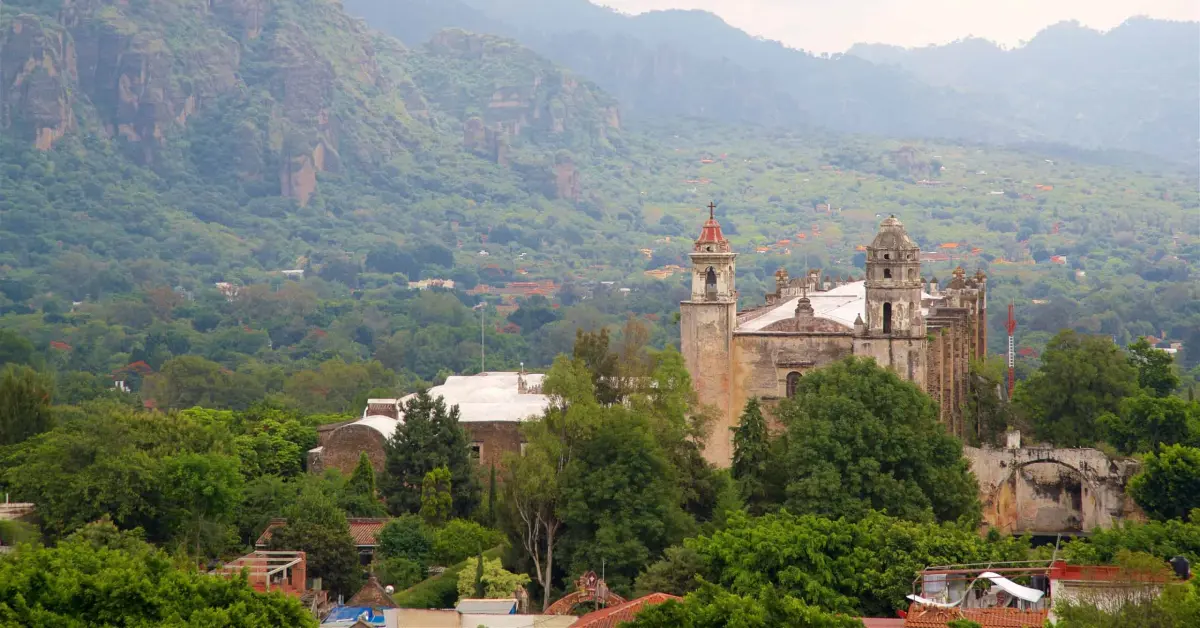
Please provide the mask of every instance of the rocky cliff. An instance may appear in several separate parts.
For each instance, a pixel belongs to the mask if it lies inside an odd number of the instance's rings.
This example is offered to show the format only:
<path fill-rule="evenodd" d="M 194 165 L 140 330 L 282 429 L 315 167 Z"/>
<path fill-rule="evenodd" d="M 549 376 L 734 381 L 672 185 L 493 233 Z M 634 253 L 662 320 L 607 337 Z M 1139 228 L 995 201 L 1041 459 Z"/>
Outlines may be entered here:
<path fill-rule="evenodd" d="M 338 168 L 348 147 L 353 160 L 376 162 L 412 143 L 408 114 L 395 77 L 381 70 L 369 34 L 333 1 L 290 3 L 261 0 L 155 0 L 133 3 L 117 0 L 63 0 L 57 3 L 10 0 L 4 7 L 3 33 L 0 37 L 0 123 L 47 151 L 77 127 L 121 143 L 141 163 L 153 166 L 173 139 L 187 140 L 195 115 L 223 118 L 223 149 L 205 156 L 238 163 L 237 175 L 246 178 L 278 177 L 280 194 L 306 204 L 317 187 L 317 173 Z"/>

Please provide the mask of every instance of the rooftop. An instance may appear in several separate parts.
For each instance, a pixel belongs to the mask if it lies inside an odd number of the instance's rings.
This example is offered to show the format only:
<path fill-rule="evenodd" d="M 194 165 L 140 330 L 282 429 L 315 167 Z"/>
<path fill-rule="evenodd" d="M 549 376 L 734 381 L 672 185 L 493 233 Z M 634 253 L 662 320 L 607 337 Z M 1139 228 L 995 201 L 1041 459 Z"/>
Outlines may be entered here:
<path fill-rule="evenodd" d="M 461 422 L 504 421 L 520 421 L 542 413 L 549 406 L 550 398 L 540 393 L 520 392 L 519 386 L 520 372 L 488 372 L 469 376 L 449 376 L 445 383 L 429 390 L 430 396 L 441 396 L 448 406 L 459 405 Z M 539 390 L 544 376 L 540 374 L 524 374 L 524 380 L 530 389 Z M 406 401 L 411 395 L 400 401 Z"/>
<path fill-rule="evenodd" d="M 598 610 L 581 616 L 570 628 L 615 628 L 625 622 L 633 621 L 639 612 L 648 606 L 654 606 L 672 600 L 683 601 L 680 597 L 663 593 L 655 593 L 622 603 L 618 605 Z"/>
<path fill-rule="evenodd" d="M 351 535 L 357 547 L 374 547 L 377 543 L 376 538 L 378 534 L 390 519 L 385 517 L 379 518 L 347 518 Z M 275 529 L 286 526 L 286 519 L 273 519 L 257 540 L 256 547 L 264 547 L 269 544 Z"/>
<path fill-rule="evenodd" d="M 455 610 L 461 614 L 504 615 L 511 615 L 516 614 L 517 606 L 517 599 L 479 599 L 465 598 L 458 601 Z"/>

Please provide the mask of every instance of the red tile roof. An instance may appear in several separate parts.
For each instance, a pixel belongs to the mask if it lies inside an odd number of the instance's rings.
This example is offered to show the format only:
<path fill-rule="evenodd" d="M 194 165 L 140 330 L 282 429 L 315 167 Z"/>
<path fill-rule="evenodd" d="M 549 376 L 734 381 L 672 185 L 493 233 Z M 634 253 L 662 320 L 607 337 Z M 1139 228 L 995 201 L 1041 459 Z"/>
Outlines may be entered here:
<path fill-rule="evenodd" d="M 909 610 L 903 626 L 907 628 L 944 628 L 948 622 L 957 619 L 966 619 L 976 622 L 984 628 L 1040 628 L 1045 625 L 1048 612 L 1044 610 L 1038 611 L 1026 611 L 1009 608 L 967 609 L 930 607 L 914 603 Z"/>
<path fill-rule="evenodd" d="M 390 519 L 385 517 L 383 518 L 348 518 L 349 530 L 356 546 L 361 547 L 375 547 L 377 543 L 377 535 Z M 256 541 L 256 547 L 264 547 L 268 545 L 275 529 L 286 525 L 286 519 L 272 519 L 268 526 Z"/>
<path fill-rule="evenodd" d="M 639 612 L 647 606 L 654 606 L 672 600 L 682 601 L 681 597 L 662 593 L 655 593 L 617 605 L 581 616 L 570 628 L 614 628 L 623 622 L 628 622 L 634 620 Z"/>
<path fill-rule="evenodd" d="M 903 628 L 905 620 L 901 618 L 859 618 L 863 623 L 865 628 Z"/>

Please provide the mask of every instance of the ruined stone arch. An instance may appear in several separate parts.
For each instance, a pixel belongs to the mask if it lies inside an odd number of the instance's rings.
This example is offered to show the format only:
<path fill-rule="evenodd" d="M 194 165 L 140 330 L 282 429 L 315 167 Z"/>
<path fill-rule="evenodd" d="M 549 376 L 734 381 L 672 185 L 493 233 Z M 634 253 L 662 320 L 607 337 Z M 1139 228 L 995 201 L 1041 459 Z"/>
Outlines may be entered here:
<path fill-rule="evenodd" d="M 1036 531 L 1044 534 L 1061 533 L 1085 533 L 1097 524 L 1095 496 L 1100 487 L 1080 469 L 1063 461 L 1047 456 L 1021 462 L 1013 466 L 1005 477 L 986 498 L 984 508 L 989 516 L 984 516 L 1002 531 Z"/>
<path fill-rule="evenodd" d="M 705 272 L 705 294 L 707 300 L 715 300 L 717 293 L 717 276 L 714 268 L 710 266 Z"/>

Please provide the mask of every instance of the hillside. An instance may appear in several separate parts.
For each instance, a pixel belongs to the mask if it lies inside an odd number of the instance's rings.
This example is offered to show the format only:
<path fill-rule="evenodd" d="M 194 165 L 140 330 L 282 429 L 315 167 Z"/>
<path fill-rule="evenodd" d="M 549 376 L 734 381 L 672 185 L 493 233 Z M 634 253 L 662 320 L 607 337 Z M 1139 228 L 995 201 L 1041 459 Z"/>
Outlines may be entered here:
<path fill-rule="evenodd" d="M 463 289 L 534 280 L 551 299 L 513 313 L 514 303 L 487 312 L 488 367 L 546 364 L 571 345 L 575 328 L 618 324 L 631 312 L 650 324 L 654 345 L 675 343 L 679 333 L 672 319 L 686 282 L 687 252 L 710 199 L 740 253 L 738 285 L 745 305 L 758 303 L 780 265 L 796 274 L 806 265 L 840 276 L 861 272 L 856 248 L 869 240 L 883 215 L 895 212 L 926 251 L 943 252 L 925 270 L 943 278 L 958 264 L 987 270 L 996 302 L 1018 301 L 1020 344 L 1037 348 L 1064 325 L 1128 339 L 1152 333 L 1200 345 L 1194 288 L 1200 245 L 1187 220 L 1197 209 L 1195 178 L 1147 167 L 1148 160 L 1046 146 L 1017 151 L 945 141 L 907 141 L 686 119 L 627 121 L 625 103 L 599 86 L 510 39 L 447 28 L 410 47 L 368 29 L 330 0 L 143 3 L 7 1 L 0 12 L 0 89 L 5 127 L 0 136 L 0 329 L 16 330 L 63 368 L 107 375 L 138 362 L 155 373 L 177 355 L 199 354 L 276 391 L 328 359 L 375 359 L 406 381 L 479 366 L 479 317 L 468 308 L 482 298 Z M 458 298 L 408 290 L 408 280 L 454 279 Z M 602 298 L 601 280 L 629 289 L 627 298 Z M 303 280 L 285 279 L 284 270 L 303 270 Z"/>
<path fill-rule="evenodd" d="M 1090 147 L 1115 147 L 1197 162 L 1197 138 L 1178 130 L 1200 128 L 1200 57 L 1184 52 L 1200 48 L 1197 24 L 1134 18 L 1104 34 L 1067 21 L 1047 28 L 1023 46 L 1007 51 L 986 40 L 968 39 L 950 44 L 909 50 L 885 45 L 856 45 L 847 53 L 877 63 L 903 68 L 925 82 L 976 95 L 1005 99 L 1029 124 L 1045 130 L 1048 138 Z"/>
<path fill-rule="evenodd" d="M 857 46 L 848 54 L 822 58 L 748 35 L 704 11 L 653 11 L 630 17 L 582 0 L 347 0 L 347 10 L 414 46 L 442 28 L 458 27 L 512 37 L 598 83 L 622 102 L 630 116 L 699 116 L 725 122 L 817 126 L 838 131 L 904 137 L 960 139 L 995 143 L 1056 142 L 1088 148 L 1137 151 L 1187 163 L 1195 162 L 1196 138 L 1170 130 L 1200 126 L 1195 51 L 1200 45 L 1195 25 L 1136 19 L 1106 35 L 1078 27 L 1053 26 L 1025 47 L 1009 54 L 987 54 L 988 45 L 965 41 L 924 63 L 922 50 L 911 53 L 912 62 L 899 63 L 899 51 L 877 46 Z"/>

